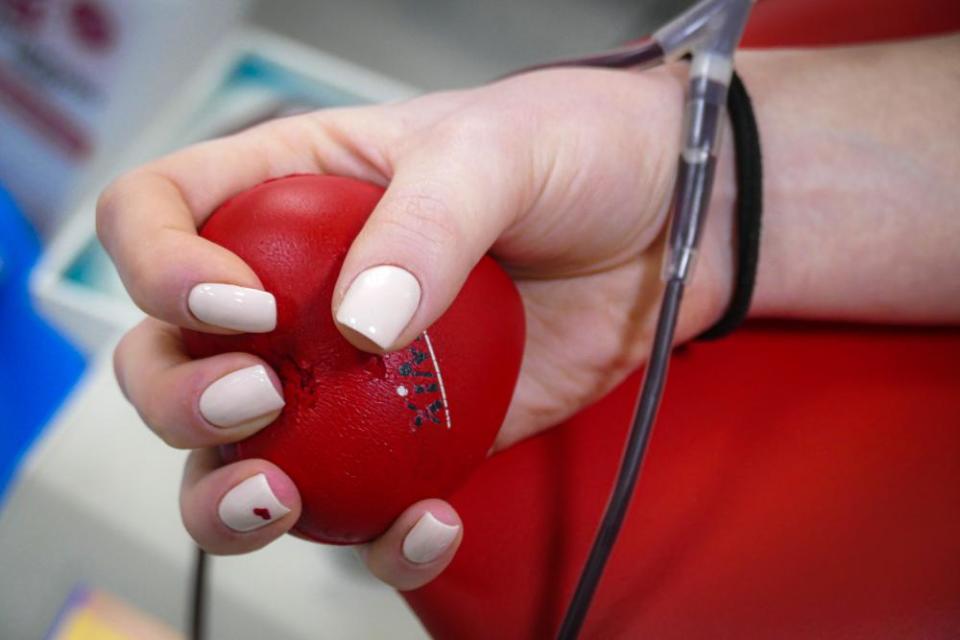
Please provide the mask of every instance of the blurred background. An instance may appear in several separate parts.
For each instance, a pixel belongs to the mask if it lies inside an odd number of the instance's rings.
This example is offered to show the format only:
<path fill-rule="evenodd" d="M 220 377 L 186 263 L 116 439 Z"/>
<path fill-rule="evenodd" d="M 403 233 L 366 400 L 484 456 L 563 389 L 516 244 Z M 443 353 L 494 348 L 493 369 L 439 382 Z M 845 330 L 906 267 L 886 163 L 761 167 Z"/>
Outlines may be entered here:
<path fill-rule="evenodd" d="M 673 1 L 468 0 L 203 0 L 0 0 L 0 425 L 0 638 L 181 638 L 187 614 L 194 549 L 180 524 L 176 498 L 184 453 L 168 449 L 153 437 L 118 393 L 108 357 L 118 336 L 142 317 L 128 299 L 94 235 L 94 203 L 99 190 L 123 170 L 191 142 L 234 131 L 269 118 L 306 109 L 400 99 L 423 91 L 483 82 L 530 63 L 607 48 L 643 34 L 687 4 Z M 287 539 L 248 557 L 214 559 L 211 571 L 210 638 L 420 638 L 424 631 L 396 594 L 367 576 L 351 552 Z"/>
<path fill-rule="evenodd" d="M 465 0 L 399 0 L 393 3 L 380 0 L 355 0 L 349 3 L 303 0 L 262 1 L 254 4 L 253 21 L 306 43 L 331 51 L 404 82 L 428 90 L 469 85 L 490 80 L 510 70 L 549 59 L 587 53 L 619 44 L 645 33 L 691 3 L 683 0 L 594 0 L 590 2 L 571 0 L 491 0 L 480 2 Z"/>

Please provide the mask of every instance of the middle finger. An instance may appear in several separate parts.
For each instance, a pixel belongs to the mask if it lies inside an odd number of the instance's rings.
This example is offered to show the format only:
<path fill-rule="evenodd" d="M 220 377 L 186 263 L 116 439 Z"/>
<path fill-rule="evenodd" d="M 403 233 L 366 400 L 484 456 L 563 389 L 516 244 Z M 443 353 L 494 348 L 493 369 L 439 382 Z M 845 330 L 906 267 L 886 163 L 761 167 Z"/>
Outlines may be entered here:
<path fill-rule="evenodd" d="M 166 443 L 177 448 L 200 448 L 235 442 L 246 438 L 276 420 L 284 405 L 281 387 L 274 371 L 261 359 L 246 353 L 228 353 L 193 361 L 183 351 L 179 328 L 148 317 L 125 336 L 115 351 L 114 364 L 120 387 L 148 426 Z"/>

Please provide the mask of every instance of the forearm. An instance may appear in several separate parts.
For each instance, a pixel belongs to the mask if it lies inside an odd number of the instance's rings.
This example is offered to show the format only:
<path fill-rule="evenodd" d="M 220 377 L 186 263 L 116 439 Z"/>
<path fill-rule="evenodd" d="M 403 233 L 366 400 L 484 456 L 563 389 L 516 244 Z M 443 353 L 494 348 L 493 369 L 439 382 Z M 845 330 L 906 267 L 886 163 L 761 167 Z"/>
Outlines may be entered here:
<path fill-rule="evenodd" d="M 753 99 L 761 135 L 764 165 L 764 212 L 761 251 L 752 315 L 762 317 L 816 318 L 875 322 L 960 323 L 960 37 L 839 49 L 743 52 L 736 64 Z M 732 191 L 729 166 L 721 175 L 719 200 Z"/>

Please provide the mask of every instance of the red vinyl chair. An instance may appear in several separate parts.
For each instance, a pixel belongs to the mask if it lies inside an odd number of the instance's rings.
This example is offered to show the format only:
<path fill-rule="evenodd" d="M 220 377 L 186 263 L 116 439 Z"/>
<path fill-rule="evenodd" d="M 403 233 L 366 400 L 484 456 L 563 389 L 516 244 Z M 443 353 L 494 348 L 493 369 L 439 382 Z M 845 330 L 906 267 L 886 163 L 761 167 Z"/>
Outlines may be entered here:
<path fill-rule="evenodd" d="M 719 342 L 690 344 L 675 354 L 659 419 L 631 507 L 583 631 L 584 638 L 960 638 L 960 330 L 756 323 Z M 465 538 L 455 561 L 439 579 L 404 597 L 436 638 L 548 638 L 555 634 L 591 544 L 620 459 L 640 380 L 638 372 L 604 399 L 562 425 L 491 458 L 450 500 L 465 521 Z M 746 46 L 802 46 L 906 37 L 960 29 L 960 3 L 955 0 L 764 0 L 757 5 L 745 38 Z"/>

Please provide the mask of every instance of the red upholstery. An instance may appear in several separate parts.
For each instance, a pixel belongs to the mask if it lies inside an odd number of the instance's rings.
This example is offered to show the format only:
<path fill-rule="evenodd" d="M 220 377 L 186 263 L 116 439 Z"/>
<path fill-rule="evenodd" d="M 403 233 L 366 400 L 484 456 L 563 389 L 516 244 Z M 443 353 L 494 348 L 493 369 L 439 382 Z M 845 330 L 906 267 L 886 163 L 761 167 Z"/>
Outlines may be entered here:
<path fill-rule="evenodd" d="M 944 33 L 960 29 L 960 2 L 953 0 L 760 0 L 755 7 L 742 44 L 752 47 L 787 46 L 809 46 L 863 42 Z"/>
<path fill-rule="evenodd" d="M 960 329 L 902 329 L 772 324 L 753 326 L 717 343 L 693 343 L 675 356 L 660 418 L 633 504 L 583 633 L 590 638 L 960 638 Z M 611 395 L 563 425 L 490 459 L 451 500 L 465 521 L 465 540 L 453 565 L 435 582 L 405 596 L 431 633 L 439 638 L 549 638 L 556 630 L 588 550 L 618 464 L 639 381 L 636 374 Z M 893 37 L 960 28 L 960 5 L 957 1 L 765 0 L 759 4 L 747 37 L 752 45 L 799 44 Z"/>

